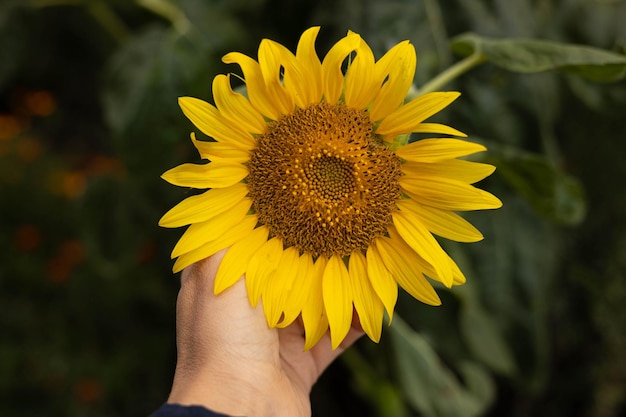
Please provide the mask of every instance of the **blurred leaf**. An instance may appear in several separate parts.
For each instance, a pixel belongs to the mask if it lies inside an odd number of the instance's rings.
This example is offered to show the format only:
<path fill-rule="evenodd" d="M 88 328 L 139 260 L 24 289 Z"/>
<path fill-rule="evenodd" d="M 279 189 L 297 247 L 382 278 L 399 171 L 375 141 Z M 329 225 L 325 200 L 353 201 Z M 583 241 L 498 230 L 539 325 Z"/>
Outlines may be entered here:
<path fill-rule="evenodd" d="M 481 404 L 485 404 L 487 406 L 492 403 L 496 395 L 494 383 L 489 373 L 481 366 L 475 363 L 467 361 L 463 361 L 458 365 L 458 370 L 462 378 L 469 390 L 474 394 Z"/>
<path fill-rule="evenodd" d="M 461 311 L 460 318 L 460 329 L 469 348 L 476 357 L 496 372 L 505 375 L 512 375 L 515 371 L 516 366 L 511 352 L 504 339 L 503 335 L 497 327 L 494 321 L 486 311 L 476 303 L 471 304 L 465 304 Z"/>
<path fill-rule="evenodd" d="M 498 150 L 497 146 L 490 145 L 490 152 L 489 161 L 497 167 L 497 173 L 532 206 L 535 211 L 551 220 L 561 224 L 570 225 L 577 225 L 584 219 L 586 212 L 586 203 L 583 189 L 579 181 L 568 175 L 543 156 L 526 152 L 516 149 Z"/>
<path fill-rule="evenodd" d="M 165 49 L 168 32 L 162 28 L 154 27 L 126 43 L 113 57 L 109 67 L 107 84 L 103 94 L 105 114 L 110 126 L 117 131 L 124 131 L 135 118 L 140 106 L 150 92 L 151 81 L 156 77 L 160 64 L 159 58 L 165 53 Z"/>
<path fill-rule="evenodd" d="M 458 329 L 459 329 L 461 342 L 459 344 L 470 353 L 472 357 L 480 361 L 496 373 L 512 377 L 516 374 L 517 368 L 513 352 L 502 331 L 502 322 L 489 312 L 481 301 L 480 289 L 476 281 L 471 279 L 463 285 L 455 288 L 452 292 L 458 299 L 460 304 Z M 457 245 L 450 247 L 450 253 L 468 277 L 477 275 L 468 262 L 467 258 Z M 502 281 L 508 277 L 504 276 L 498 276 L 498 284 L 502 286 Z M 468 380 L 464 378 L 467 384 L 471 386 Z M 498 296 L 503 297 L 502 292 Z M 480 378 L 480 374 L 475 377 Z M 476 387 L 480 387 L 479 382 Z"/>
<path fill-rule="evenodd" d="M 442 362 L 435 351 L 424 337 L 410 328 L 400 317 L 396 316 L 391 329 L 394 353 L 397 363 L 397 372 L 400 382 L 400 386 L 409 404 L 426 416 L 460 416 L 467 417 L 481 415 L 490 404 L 493 397 L 493 384 L 486 373 L 480 373 L 477 367 L 464 366 L 463 371 L 472 381 L 465 389 L 454 375 Z"/>
<path fill-rule="evenodd" d="M 485 240 L 467 247 L 473 253 L 472 269 L 462 264 L 462 268 L 469 280 L 464 286 L 454 288 L 454 294 L 465 293 L 460 303 L 466 308 L 473 307 L 470 303 L 474 301 L 482 314 L 488 314 L 488 319 L 506 341 L 508 350 L 514 357 L 516 368 L 514 373 L 505 375 L 521 387 L 529 391 L 538 392 L 545 388 L 551 364 L 550 352 L 553 347 L 550 342 L 554 329 L 550 327 L 548 318 L 555 299 L 559 296 L 557 281 L 563 277 L 558 272 L 561 259 L 560 232 L 547 219 L 539 217 L 538 213 L 515 191 L 500 186 L 497 194 L 504 202 L 504 207 L 488 215 L 484 213 L 472 213 L 471 220 L 486 236 Z M 479 334 L 468 335 L 477 339 L 468 353 L 472 358 L 477 357 L 476 348 L 480 348 L 479 336 L 483 330 L 476 330 Z M 465 319 L 470 325 L 459 326 L 460 331 L 466 332 L 471 331 L 471 316 Z M 479 351 L 481 362 L 485 353 Z M 464 336 L 465 345 L 470 343 Z"/>
<path fill-rule="evenodd" d="M 403 417 L 407 416 L 408 410 L 402 399 L 397 387 L 393 384 L 387 378 L 383 376 L 355 349 L 350 349 L 342 354 L 341 358 L 343 362 L 349 366 L 352 372 L 352 377 L 355 383 L 355 387 L 363 397 L 378 410 L 378 415 L 386 417 Z"/>
<path fill-rule="evenodd" d="M 430 395 L 436 385 L 442 385 L 443 378 L 437 366 L 439 360 L 435 352 L 421 336 L 415 333 L 396 316 L 391 332 L 398 365 L 398 374 L 400 381 L 400 385 L 409 403 L 415 408 L 427 416 L 436 416 L 434 400 Z"/>
<path fill-rule="evenodd" d="M 459 36 L 452 40 L 451 48 L 457 53 L 464 56 L 480 53 L 490 62 L 511 71 L 527 73 L 538 72 L 557 69 L 595 81 L 607 82 L 616 81 L 626 76 L 626 56 L 621 55 L 594 47 L 561 43 L 549 41 L 519 38 L 515 39 L 492 39 L 469 33 Z"/>

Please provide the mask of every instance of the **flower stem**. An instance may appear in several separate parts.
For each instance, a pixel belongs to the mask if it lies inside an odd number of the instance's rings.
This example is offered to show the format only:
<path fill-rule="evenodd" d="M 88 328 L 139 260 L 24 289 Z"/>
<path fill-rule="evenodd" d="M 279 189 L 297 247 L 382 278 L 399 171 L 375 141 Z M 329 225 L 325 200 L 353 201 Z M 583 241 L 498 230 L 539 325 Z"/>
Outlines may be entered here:
<path fill-rule="evenodd" d="M 182 10 L 181 10 L 172 3 L 164 0 L 137 0 L 137 3 L 141 6 L 162 17 L 170 21 L 177 32 L 182 35 L 186 34 L 188 32 L 192 25 Z"/>
<path fill-rule="evenodd" d="M 481 63 L 485 61 L 485 57 L 482 53 L 478 52 L 467 57 L 453 65 L 425 84 L 416 92 L 416 96 L 422 95 L 426 93 L 438 90 L 443 86 Z"/>
<path fill-rule="evenodd" d="M 97 21 L 106 32 L 120 44 L 124 43 L 125 41 L 129 39 L 132 33 L 121 18 L 116 14 L 109 4 L 102 1 L 97 1 L 85 4 L 87 12 L 91 14 L 93 18 Z"/>

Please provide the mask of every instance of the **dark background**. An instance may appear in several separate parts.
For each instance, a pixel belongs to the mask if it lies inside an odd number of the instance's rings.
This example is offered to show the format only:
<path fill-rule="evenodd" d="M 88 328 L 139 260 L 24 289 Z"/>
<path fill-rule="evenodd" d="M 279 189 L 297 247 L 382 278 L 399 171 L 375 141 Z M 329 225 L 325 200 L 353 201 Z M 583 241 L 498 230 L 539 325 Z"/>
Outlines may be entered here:
<path fill-rule="evenodd" d="M 189 192 L 162 182 L 159 174 L 180 163 L 198 160 L 188 135 L 193 128 L 177 107 L 177 97 L 189 95 L 209 100 L 213 75 L 238 69 L 221 64 L 220 57 L 231 50 L 255 56 L 259 40 L 268 36 L 294 50 L 300 33 L 311 25 L 323 25 L 317 45 L 321 55 L 349 29 L 361 33 L 379 58 L 392 44 L 410 38 L 418 53 L 417 87 L 459 59 L 448 47 L 451 37 L 469 31 L 492 37 L 527 37 L 590 45 L 623 54 L 626 49 L 626 2 L 617 0 L 399 0 L 395 1 L 181 0 L 0 0 L 0 397 L 0 416 L 147 416 L 167 398 L 175 361 L 174 310 L 179 277 L 171 275 L 170 251 L 182 231 L 158 229 L 158 218 Z M 401 295 L 397 323 L 385 330 L 379 346 L 365 339 L 329 369 L 313 392 L 313 411 L 317 416 L 626 416 L 626 220 L 626 124 L 626 82 L 596 83 L 561 73 L 515 74 L 486 63 L 446 87 L 463 93 L 439 118 L 490 146 L 486 159 L 499 167 L 495 175 L 480 185 L 502 198 L 504 208 L 467 216 L 485 233 L 485 241 L 470 245 L 444 243 L 468 277 L 468 285 L 441 293 L 444 306 L 432 309 Z"/>

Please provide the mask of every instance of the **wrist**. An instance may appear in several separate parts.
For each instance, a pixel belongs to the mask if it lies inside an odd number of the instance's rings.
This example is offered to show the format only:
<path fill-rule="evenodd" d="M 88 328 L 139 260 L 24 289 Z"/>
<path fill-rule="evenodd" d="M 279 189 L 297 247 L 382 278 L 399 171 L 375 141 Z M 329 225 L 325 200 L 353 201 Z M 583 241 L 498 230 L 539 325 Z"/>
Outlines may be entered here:
<path fill-rule="evenodd" d="M 260 417 L 289 417 L 310 416 L 310 402 L 308 393 L 294 393 L 291 385 L 266 374 L 254 379 L 243 378 L 239 375 L 217 371 L 207 372 L 183 372 L 177 369 L 172 390 L 167 402 L 189 406 L 193 405 L 202 406 L 213 411 L 231 416 Z M 293 398 L 301 398 L 298 405 L 293 403 Z"/>

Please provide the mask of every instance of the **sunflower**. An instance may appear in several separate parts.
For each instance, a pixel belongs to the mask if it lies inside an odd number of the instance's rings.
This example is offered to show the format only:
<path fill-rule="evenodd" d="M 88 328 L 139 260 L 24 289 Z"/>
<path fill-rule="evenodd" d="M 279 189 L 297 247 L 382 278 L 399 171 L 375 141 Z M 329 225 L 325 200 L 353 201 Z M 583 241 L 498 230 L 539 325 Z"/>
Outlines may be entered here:
<path fill-rule="evenodd" d="M 261 300 L 269 327 L 286 327 L 300 316 L 305 330 L 305 349 L 311 349 L 328 330 L 335 350 L 349 332 L 355 310 L 364 331 L 374 342 L 380 339 L 385 310 L 391 320 L 400 287 L 418 300 L 433 306 L 441 303 L 429 279 L 449 287 L 466 282 L 464 276 L 433 235 L 461 242 L 481 241 L 481 233 L 456 212 L 501 207 L 497 197 L 472 185 L 493 173 L 492 166 L 457 158 L 486 150 L 482 145 L 450 137 L 423 139 L 408 143 L 411 132 L 462 137 L 466 135 L 446 125 L 423 122 L 458 98 L 458 92 L 433 92 L 404 103 L 414 77 L 417 56 L 408 40 L 395 45 L 378 61 L 360 35 L 350 32 L 335 44 L 321 61 L 314 48 L 319 26 L 302 33 L 295 55 L 282 45 L 264 38 L 258 49 L 258 61 L 236 51 L 223 56 L 223 62 L 240 66 L 247 91 L 246 96 L 232 90 L 230 75 L 217 75 L 211 84 L 215 106 L 196 98 L 183 97 L 178 100 L 184 114 L 210 141 L 191 139 L 203 159 L 211 161 L 205 164 L 183 164 L 164 173 L 163 178 L 174 185 L 208 190 L 185 199 L 164 215 L 158 224 L 168 228 L 189 226 L 172 251 L 175 272 L 228 247 L 217 274 L 214 290 L 218 295 L 244 276 L 250 303 L 256 307 Z"/>

